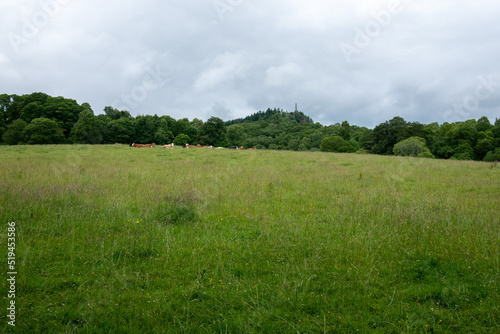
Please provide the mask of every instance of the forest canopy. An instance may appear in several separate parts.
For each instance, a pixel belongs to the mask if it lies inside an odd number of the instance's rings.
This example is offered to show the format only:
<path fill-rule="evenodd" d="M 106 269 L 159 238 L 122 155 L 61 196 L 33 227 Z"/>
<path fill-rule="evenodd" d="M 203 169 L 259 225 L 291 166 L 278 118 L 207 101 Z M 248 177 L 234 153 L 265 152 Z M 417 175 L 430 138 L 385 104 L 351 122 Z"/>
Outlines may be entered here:
<path fill-rule="evenodd" d="M 315 122 L 301 111 L 287 112 L 275 108 L 257 112 L 244 118 L 224 122 L 220 118 L 212 117 L 205 122 L 196 118 L 192 120 L 185 118 L 177 120 L 169 116 L 141 115 L 134 117 L 126 110 L 118 110 L 109 106 L 105 107 L 102 114 L 96 115 L 88 103 L 79 104 L 74 100 L 62 97 L 53 97 L 40 92 L 24 95 L 0 94 L 0 144 L 14 145 L 33 144 L 87 144 L 144 143 L 168 144 L 173 142 L 177 145 L 196 144 L 228 147 L 233 146 L 256 147 L 260 149 L 369 153 L 387 155 L 413 155 L 431 158 L 495 161 L 500 159 L 500 119 L 492 123 L 485 117 L 458 122 L 422 124 L 418 122 L 408 122 L 400 117 L 395 117 L 371 129 L 350 124 L 346 121 L 325 126 Z"/>

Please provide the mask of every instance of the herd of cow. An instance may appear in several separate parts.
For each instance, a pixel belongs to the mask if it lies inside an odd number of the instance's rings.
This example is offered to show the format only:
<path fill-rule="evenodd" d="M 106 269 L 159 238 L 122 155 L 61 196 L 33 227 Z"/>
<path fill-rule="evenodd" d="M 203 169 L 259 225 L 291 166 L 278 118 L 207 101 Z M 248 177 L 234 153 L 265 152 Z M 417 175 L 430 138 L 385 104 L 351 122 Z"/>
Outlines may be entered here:
<path fill-rule="evenodd" d="M 200 144 L 195 145 L 191 145 L 187 144 L 182 146 L 184 148 L 207 148 L 224 149 L 223 147 L 205 146 L 200 145 Z M 131 143 L 130 146 L 133 147 L 139 148 L 146 147 L 152 148 L 156 146 L 156 144 L 155 143 L 147 144 L 143 144 Z M 174 147 L 174 143 L 172 143 L 167 145 L 163 145 L 162 148 L 171 149 L 175 148 Z M 236 146 L 232 146 L 231 149 L 244 150 L 243 146 L 238 147 Z M 256 150 L 256 147 L 251 147 L 253 148 L 249 148 L 246 150 Z M 119 144 L 121 143 L 115 143 L 115 145 Z"/>

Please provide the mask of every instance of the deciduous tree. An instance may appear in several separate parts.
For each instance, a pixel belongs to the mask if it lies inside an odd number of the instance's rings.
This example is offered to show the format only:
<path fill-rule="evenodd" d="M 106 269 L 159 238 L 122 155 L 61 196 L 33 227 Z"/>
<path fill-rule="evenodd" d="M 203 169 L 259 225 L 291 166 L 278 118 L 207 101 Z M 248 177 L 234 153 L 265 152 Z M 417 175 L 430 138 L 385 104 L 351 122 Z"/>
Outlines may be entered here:
<path fill-rule="evenodd" d="M 80 113 L 79 118 L 72 131 L 73 142 L 81 144 L 101 144 L 103 141 L 103 133 L 102 133 L 99 120 L 95 117 L 91 109 L 86 109 Z"/>
<path fill-rule="evenodd" d="M 199 132 L 199 143 L 203 145 L 224 146 L 228 145 L 227 131 L 224 123 L 222 119 L 216 117 L 212 117 L 206 121 L 201 128 Z"/>
<path fill-rule="evenodd" d="M 229 142 L 230 145 L 239 146 L 244 146 L 246 141 L 246 134 L 243 128 L 239 125 L 235 125 L 228 126 L 227 129 L 227 135 Z"/>
<path fill-rule="evenodd" d="M 8 125 L 6 130 L 2 137 L 3 140 L 6 144 L 11 145 L 17 145 L 17 144 L 25 142 L 24 130 L 28 124 L 23 120 L 21 119 L 17 119 L 9 125 Z"/>
<path fill-rule="evenodd" d="M 356 151 L 356 148 L 352 146 L 349 142 L 345 141 L 342 137 L 338 136 L 334 136 L 332 137 L 328 137 L 323 140 L 321 146 L 320 145 L 320 150 L 324 152 L 332 152 L 347 153 L 351 152 L 351 153 Z"/>
<path fill-rule="evenodd" d="M 29 123 L 24 130 L 24 135 L 26 139 L 28 144 L 59 144 L 64 142 L 65 140 L 63 133 L 63 130 L 56 121 L 46 118 L 36 118 Z"/>

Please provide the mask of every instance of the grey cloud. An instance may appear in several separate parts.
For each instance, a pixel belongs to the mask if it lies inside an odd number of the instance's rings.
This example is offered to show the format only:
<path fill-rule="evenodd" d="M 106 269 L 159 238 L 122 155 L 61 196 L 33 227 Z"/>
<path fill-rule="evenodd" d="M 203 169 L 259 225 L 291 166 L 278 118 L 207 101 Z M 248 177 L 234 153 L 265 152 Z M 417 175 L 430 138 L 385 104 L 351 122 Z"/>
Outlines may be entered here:
<path fill-rule="evenodd" d="M 441 122 L 486 116 L 493 120 L 500 115 L 500 86 L 468 112 L 458 113 L 452 109 L 474 93 L 480 76 L 498 75 L 500 47 L 496 40 L 500 30 L 498 19 L 500 4 L 488 0 L 466 1 L 400 1 L 402 10 L 368 40 L 348 62 L 340 47 L 342 43 L 355 44 L 356 34 L 368 27 L 376 28 L 376 14 L 386 10 L 392 1 L 284 1 L 211 0 L 202 3 L 170 1 L 99 1 L 46 0 L 60 5 L 57 13 L 46 13 L 48 19 L 33 36 L 23 37 L 26 22 L 34 24 L 33 17 L 45 13 L 36 0 L 0 4 L 3 16 L 0 27 L 0 93 L 23 94 L 39 91 L 74 98 L 80 103 L 89 102 L 96 113 L 126 96 L 136 96 L 127 106 L 133 114 L 167 114 L 175 118 L 208 118 L 213 115 L 226 119 L 243 117 L 256 111 L 275 107 L 292 111 L 296 102 L 302 111 L 325 125 L 347 120 L 352 124 L 373 126 L 399 115 L 410 121 Z M 159 68 L 160 73 L 168 73 L 168 81 L 154 87 L 148 79 L 149 71 Z M 24 38 L 17 51 L 12 47 L 12 32 Z"/>

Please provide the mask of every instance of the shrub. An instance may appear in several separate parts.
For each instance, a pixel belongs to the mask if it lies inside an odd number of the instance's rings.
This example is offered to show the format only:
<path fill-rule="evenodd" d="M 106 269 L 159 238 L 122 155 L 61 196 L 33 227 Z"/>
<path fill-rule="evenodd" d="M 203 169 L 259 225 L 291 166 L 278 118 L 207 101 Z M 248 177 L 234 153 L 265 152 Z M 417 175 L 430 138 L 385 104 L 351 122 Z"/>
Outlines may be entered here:
<path fill-rule="evenodd" d="M 434 159 L 436 157 L 429 151 L 425 151 L 421 153 L 417 156 L 419 157 L 426 158 Z"/>
<path fill-rule="evenodd" d="M 430 151 L 426 144 L 424 139 L 419 137 L 411 137 L 402 141 L 401 141 L 395 145 L 393 149 L 393 153 L 398 156 L 424 157 L 427 158 L 435 158 L 433 154 Z"/>
<path fill-rule="evenodd" d="M 369 152 L 363 148 L 362 148 L 358 150 L 357 149 L 356 154 L 369 154 Z"/>
<path fill-rule="evenodd" d="M 500 161 L 500 148 L 497 148 L 493 151 L 489 151 L 484 158 L 483 161 L 488 162 Z"/>

